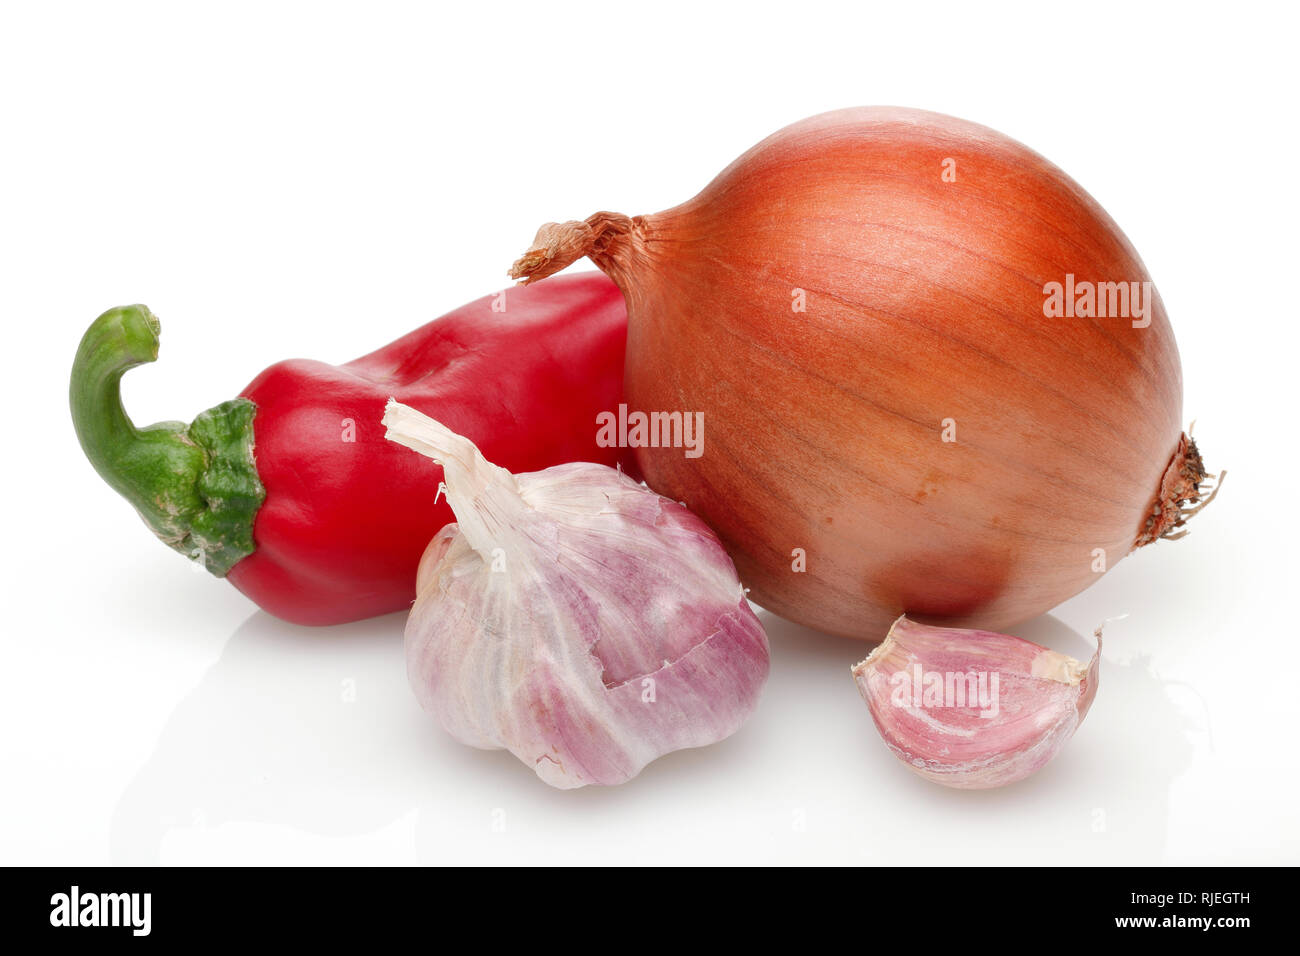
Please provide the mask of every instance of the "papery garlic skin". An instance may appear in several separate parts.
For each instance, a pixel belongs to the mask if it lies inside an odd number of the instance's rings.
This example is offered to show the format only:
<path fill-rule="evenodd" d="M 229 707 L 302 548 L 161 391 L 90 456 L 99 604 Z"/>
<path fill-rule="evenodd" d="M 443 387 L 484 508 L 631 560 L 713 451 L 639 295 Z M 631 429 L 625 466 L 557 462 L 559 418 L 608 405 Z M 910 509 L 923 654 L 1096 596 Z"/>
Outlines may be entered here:
<path fill-rule="evenodd" d="M 1090 708 L 1097 689 L 1102 630 L 1096 631 L 1097 650 L 1087 664 L 1016 637 L 987 631 L 933 627 L 902 617 L 895 621 L 883 643 L 851 671 L 888 748 L 913 771 L 930 780 L 957 789 L 986 789 L 1005 785 L 1029 776 L 1052 759 L 1076 730 Z"/>
<path fill-rule="evenodd" d="M 484 461 L 469 442 L 414 411 L 391 402 L 384 419 L 392 438 L 443 461 L 448 498 L 459 520 L 434 537 L 420 563 L 416 601 L 406 627 L 407 674 L 420 701 L 456 739 L 479 748 L 507 748 L 553 787 L 624 783 L 657 757 L 674 750 L 711 744 L 735 732 L 752 712 L 768 672 L 768 643 L 762 626 L 746 600 L 732 564 L 713 532 L 686 509 L 603 464 L 575 463 L 515 476 Z"/>

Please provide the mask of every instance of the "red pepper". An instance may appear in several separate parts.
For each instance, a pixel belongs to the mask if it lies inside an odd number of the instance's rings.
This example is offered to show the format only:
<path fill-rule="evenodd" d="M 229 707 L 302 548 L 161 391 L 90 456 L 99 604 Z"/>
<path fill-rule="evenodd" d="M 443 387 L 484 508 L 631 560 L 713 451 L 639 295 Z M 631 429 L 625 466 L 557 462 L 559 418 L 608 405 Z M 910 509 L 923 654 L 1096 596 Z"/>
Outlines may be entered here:
<path fill-rule="evenodd" d="M 120 379 L 125 370 L 157 359 L 159 323 L 146 307 L 136 305 L 108 311 L 91 324 L 78 350 L 70 390 L 73 418 L 83 450 L 104 479 L 128 499 L 162 541 L 227 579 L 264 609 L 290 622 L 318 625 L 340 623 L 406 608 L 413 599 L 418 558 L 433 535 L 454 517 L 444 498 L 435 503 L 442 468 L 386 440 L 380 421 L 389 396 L 428 413 L 477 444 L 488 459 L 516 473 L 576 460 L 616 464 L 619 449 L 598 447 L 596 417 L 620 402 L 626 332 L 625 303 L 616 285 L 599 273 L 587 273 L 483 297 L 434 321 L 375 352 L 340 367 L 302 359 L 279 362 L 259 375 L 237 398 L 204 412 L 190 425 L 171 421 L 137 430 L 120 404 Z"/>

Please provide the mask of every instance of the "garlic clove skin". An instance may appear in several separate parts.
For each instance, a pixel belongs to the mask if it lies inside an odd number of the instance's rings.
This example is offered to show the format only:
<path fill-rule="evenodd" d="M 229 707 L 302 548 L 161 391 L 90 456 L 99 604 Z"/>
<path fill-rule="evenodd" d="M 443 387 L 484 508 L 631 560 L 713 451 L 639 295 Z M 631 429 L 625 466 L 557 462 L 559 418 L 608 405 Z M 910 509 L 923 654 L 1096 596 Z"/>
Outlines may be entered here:
<path fill-rule="evenodd" d="M 665 752 L 715 743 L 736 731 L 755 707 L 769 667 L 767 638 L 716 535 L 695 515 L 612 468 L 580 462 L 526 474 L 495 473 L 471 445 L 415 411 L 391 405 L 384 418 L 392 438 L 443 461 L 448 497 L 459 520 L 434 537 L 420 562 L 416 598 L 406 629 L 407 674 L 419 700 L 457 740 L 476 747 L 509 750 L 553 787 L 623 783 Z"/>
<path fill-rule="evenodd" d="M 934 627 L 900 617 L 893 623 L 886 640 L 851 671 L 888 748 L 913 771 L 934 782 L 960 789 L 989 789 L 1024 779 L 1048 763 L 1072 736 L 1088 712 L 1097 691 L 1102 629 L 1096 631 L 1097 649 L 1087 664 L 1016 637 L 987 631 Z"/>

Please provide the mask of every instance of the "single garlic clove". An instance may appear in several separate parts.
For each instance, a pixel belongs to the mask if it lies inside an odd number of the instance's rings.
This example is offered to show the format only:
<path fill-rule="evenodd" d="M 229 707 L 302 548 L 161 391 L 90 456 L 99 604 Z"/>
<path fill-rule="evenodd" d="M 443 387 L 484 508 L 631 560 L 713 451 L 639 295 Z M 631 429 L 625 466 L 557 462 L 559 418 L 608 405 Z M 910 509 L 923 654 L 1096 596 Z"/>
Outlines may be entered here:
<path fill-rule="evenodd" d="M 625 782 L 655 758 L 674 750 L 711 744 L 736 731 L 755 707 L 770 664 L 764 627 L 747 603 L 733 564 L 715 534 L 687 509 L 604 464 L 574 463 L 516 476 L 487 462 L 469 441 L 414 410 L 390 401 L 384 417 L 388 437 L 443 463 L 446 492 L 458 520 L 434 537 L 419 564 L 416 599 L 406 627 L 408 676 L 419 700 L 458 741 L 485 749 L 507 748 L 547 783 L 560 788 Z"/>
<path fill-rule="evenodd" d="M 894 622 L 885 640 L 852 671 L 877 727 L 890 750 L 919 775 L 943 785 L 962 789 L 988 789 L 1024 779 L 1050 761 L 1077 729 L 1090 708 L 1097 689 L 1102 629 L 1096 630 L 1097 648 L 1088 664 L 1016 637 L 987 631 L 927 626 L 901 616 Z"/>

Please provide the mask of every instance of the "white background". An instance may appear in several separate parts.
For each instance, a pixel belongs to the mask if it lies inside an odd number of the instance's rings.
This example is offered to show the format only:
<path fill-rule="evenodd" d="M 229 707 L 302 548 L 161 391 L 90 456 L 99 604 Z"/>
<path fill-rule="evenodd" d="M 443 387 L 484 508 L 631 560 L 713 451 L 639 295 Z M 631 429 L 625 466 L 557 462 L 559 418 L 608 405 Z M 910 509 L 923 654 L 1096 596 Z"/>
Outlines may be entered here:
<path fill-rule="evenodd" d="M 1299 862 L 1294 524 L 1297 222 L 1294 15 L 1288 6 L 1156 5 L 816 4 L 619 4 L 6 4 L 0 16 L 0 288 L 4 292 L 3 645 L 0 651 L 0 856 L 4 863 L 467 862 Z M 885 751 L 847 672 L 865 648 L 770 621 L 774 670 L 757 716 L 723 745 L 665 757 L 622 788 L 553 792 L 510 756 L 461 748 L 420 712 L 404 681 L 400 615 L 322 631 L 283 625 L 160 545 L 81 457 L 66 410 L 67 370 L 83 328 L 109 305 L 146 301 L 164 321 L 161 361 L 127 376 L 126 403 L 137 422 L 184 418 L 233 395 L 272 360 L 298 355 L 343 362 L 506 282 L 504 271 L 542 222 L 608 209 L 650 213 L 687 199 L 742 150 L 780 126 L 826 109 L 871 103 L 916 105 L 977 120 L 1024 141 L 1065 168 L 1107 208 L 1141 251 L 1175 323 L 1186 377 L 1185 409 L 1213 469 L 1230 468 L 1224 492 L 1183 541 L 1158 544 L 1124 561 L 1093 588 L 1017 633 L 1081 657 L 1101 619 L 1129 614 L 1109 629 L 1099 700 L 1073 743 L 1036 778 L 998 792 L 950 792 L 911 775 Z"/>

